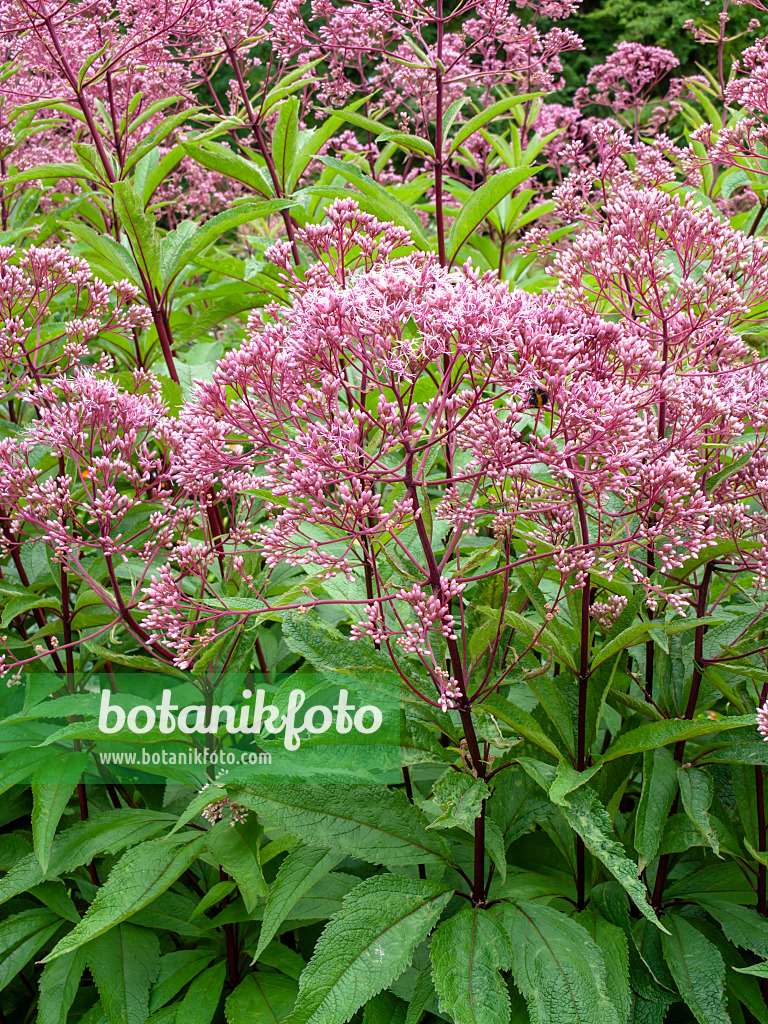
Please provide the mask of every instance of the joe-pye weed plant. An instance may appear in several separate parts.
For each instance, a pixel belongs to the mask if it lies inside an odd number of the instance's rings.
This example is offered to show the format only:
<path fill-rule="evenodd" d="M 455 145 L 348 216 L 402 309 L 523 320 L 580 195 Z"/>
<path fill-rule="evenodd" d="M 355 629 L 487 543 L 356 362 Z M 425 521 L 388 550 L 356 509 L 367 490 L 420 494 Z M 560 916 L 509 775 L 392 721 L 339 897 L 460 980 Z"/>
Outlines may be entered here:
<path fill-rule="evenodd" d="M 758 40 L 731 71 L 724 64 L 729 12 L 699 33 L 714 43 L 714 70 L 693 81 L 667 81 L 677 62 L 669 51 L 627 43 L 594 69 L 572 106 L 544 103 L 578 37 L 562 22 L 575 2 L 428 4 L 58 4 L 13 0 L 0 11 L 8 49 L 2 99 L 0 529 L 7 712 L 3 721 L 0 1009 L 6 1021 L 102 1024 L 245 1022 L 524 1024 L 768 1021 L 768 929 L 765 783 L 768 677 L 765 659 L 768 379 L 759 343 L 768 304 L 768 251 L 762 236 L 764 45 Z M 127 714 L 138 700 L 124 669 L 188 688 L 209 711 L 265 684 L 282 711 L 292 689 L 351 688 L 400 707 L 400 751 L 394 768 L 306 734 L 289 774 L 185 768 L 115 777 L 100 762 L 99 687 Z M 119 737 L 124 749 L 227 750 L 226 730 L 200 737 L 155 729 Z"/>

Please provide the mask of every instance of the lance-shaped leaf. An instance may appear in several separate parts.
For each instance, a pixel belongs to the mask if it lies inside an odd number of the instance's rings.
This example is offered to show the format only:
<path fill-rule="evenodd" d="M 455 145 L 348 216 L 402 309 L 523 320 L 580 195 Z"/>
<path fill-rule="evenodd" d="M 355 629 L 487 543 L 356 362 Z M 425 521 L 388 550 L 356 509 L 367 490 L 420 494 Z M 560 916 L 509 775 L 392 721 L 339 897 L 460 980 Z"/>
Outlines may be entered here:
<path fill-rule="evenodd" d="M 103 812 L 85 821 L 79 822 L 58 835 L 51 846 L 48 871 L 45 878 L 52 879 L 81 865 L 89 863 L 94 857 L 107 852 L 114 853 L 143 840 L 169 826 L 175 819 L 173 815 L 140 809 L 121 810 Z M 14 865 L 0 881 L 0 904 L 37 885 L 43 881 L 43 873 L 36 855 L 30 854 Z"/>
<path fill-rule="evenodd" d="M 150 840 L 127 852 L 114 867 L 106 881 L 97 891 L 93 901 L 80 924 L 63 937 L 46 959 L 47 962 L 88 942 L 140 910 L 162 893 L 184 872 L 199 854 L 205 842 L 205 835 L 198 835 L 192 839 L 175 837 L 169 840 Z"/>
<path fill-rule="evenodd" d="M 160 958 L 159 942 L 156 934 L 148 929 L 122 922 L 85 947 L 86 960 L 110 1024 L 143 1024 L 148 1015 L 149 991 L 159 972 Z"/>
<path fill-rule="evenodd" d="M 415 947 L 429 934 L 453 894 L 453 890 L 433 882 L 390 875 L 378 875 L 364 880 L 345 897 L 342 908 L 330 921 L 317 943 L 313 957 L 301 976 L 296 1006 L 284 1024 L 343 1024 L 362 1005 L 396 979 L 410 964 Z"/>
<path fill-rule="evenodd" d="M 638 869 L 640 873 L 657 854 L 664 830 L 678 787 L 677 765 L 669 751 L 662 747 L 654 751 L 646 751 L 643 756 L 643 779 L 641 795 L 636 814 L 634 846 L 639 855 Z"/>
<path fill-rule="evenodd" d="M 607 990 L 605 963 L 601 951 L 580 924 L 553 908 L 526 901 L 521 901 L 505 909 L 504 920 L 511 942 L 512 977 L 527 1001 L 531 1024 L 626 1024 L 620 1018 Z"/>
<path fill-rule="evenodd" d="M 496 919 L 479 907 L 468 908 L 438 925 L 430 944 L 434 982 L 439 998 L 439 1011 L 448 1014 L 456 1024 L 507 1024 L 510 1014 L 510 1002 L 507 987 L 499 972 L 509 970 L 511 965 L 511 951 L 509 937 Z"/>
<path fill-rule="evenodd" d="M 280 974 L 255 973 L 247 976 L 227 998 L 225 1006 L 225 1013 L 227 1024 L 275 1024 L 285 1021 L 295 1002 L 298 989 L 297 982 L 293 979 Z"/>
<path fill-rule="evenodd" d="M 495 174 L 479 188 L 474 191 L 454 221 L 446 246 L 446 256 L 452 263 L 463 245 L 472 233 L 491 211 L 522 182 L 541 169 L 536 166 L 505 170 Z"/>
<path fill-rule="evenodd" d="M 226 965 L 222 962 L 207 969 L 194 979 L 178 1008 L 174 1024 L 210 1024 L 214 1017 L 221 997 L 226 976 Z"/>
<path fill-rule="evenodd" d="M 261 954 L 272 939 L 294 905 L 311 889 L 314 884 L 335 868 L 343 858 L 337 851 L 320 849 L 299 844 L 288 855 L 281 864 L 276 878 L 269 893 L 264 912 L 259 940 L 254 957 L 254 962 L 258 961 Z"/>
<path fill-rule="evenodd" d="M 4 989 L 42 946 L 46 944 L 64 923 L 58 915 L 47 909 L 35 909 L 23 911 L 5 919 L 0 934 L 0 990 Z"/>
<path fill-rule="evenodd" d="M 89 759 L 88 752 L 82 751 L 69 754 L 64 754 L 52 759 L 45 759 L 35 773 L 31 785 L 33 798 L 32 829 L 35 853 L 42 871 L 46 872 L 50 858 L 51 846 L 59 821 Z"/>
<path fill-rule="evenodd" d="M 719 856 L 719 841 L 713 823 L 710 818 L 709 811 L 713 796 L 713 785 L 711 777 L 701 770 L 689 767 L 680 767 L 679 774 L 680 791 L 684 808 L 689 817 L 694 823 L 715 854 Z"/>
<path fill-rule="evenodd" d="M 621 927 L 608 921 L 599 913 L 591 907 L 577 915 L 576 919 L 587 931 L 602 953 L 606 968 L 606 982 L 608 993 L 615 1006 L 620 1021 L 625 1022 L 629 1016 L 631 997 L 629 974 L 629 942 Z"/>
<path fill-rule="evenodd" d="M 662 941 L 665 960 L 683 998 L 700 1024 L 732 1024 L 726 1004 L 725 967 L 722 957 L 716 946 L 684 918 L 678 915 L 667 915 L 665 919 L 669 927 L 668 933 L 662 936 Z"/>
<path fill-rule="evenodd" d="M 568 794 L 562 806 L 568 823 L 580 835 L 589 851 L 603 863 L 627 892 L 637 907 L 646 918 L 663 931 L 664 927 L 648 902 L 646 886 L 639 880 L 637 865 L 627 857 L 623 847 L 615 836 L 610 818 L 595 792 L 585 786 Z"/>
<path fill-rule="evenodd" d="M 160 285 L 160 240 L 156 232 L 154 218 L 145 212 L 143 203 L 134 191 L 130 181 L 121 181 L 114 184 L 114 196 L 115 208 L 124 229 L 130 240 L 135 260 L 145 279 L 153 286 Z"/>
<path fill-rule="evenodd" d="M 726 937 L 735 945 L 749 950 L 764 958 L 768 958 L 768 921 L 753 908 L 743 906 L 720 899 L 702 896 L 696 900 L 720 925 Z"/>
<path fill-rule="evenodd" d="M 85 967 L 85 954 L 82 947 L 46 965 L 40 977 L 38 988 L 39 993 L 37 1018 L 38 1024 L 66 1024 L 68 1013 L 75 999 Z"/>
<path fill-rule="evenodd" d="M 673 743 L 712 734 L 714 735 L 734 729 L 755 726 L 757 718 L 753 715 L 731 717 L 715 720 L 700 720 L 670 719 L 644 724 L 619 736 L 598 759 L 603 762 L 653 749 Z"/>
<path fill-rule="evenodd" d="M 429 820 L 400 792 L 376 786 L 279 783 L 271 781 L 255 785 L 234 785 L 227 788 L 234 800 L 254 810 L 264 818 L 275 823 L 308 844 L 338 849 L 374 864 L 399 865 L 450 861 L 449 848 L 442 836 L 426 829 Z"/>

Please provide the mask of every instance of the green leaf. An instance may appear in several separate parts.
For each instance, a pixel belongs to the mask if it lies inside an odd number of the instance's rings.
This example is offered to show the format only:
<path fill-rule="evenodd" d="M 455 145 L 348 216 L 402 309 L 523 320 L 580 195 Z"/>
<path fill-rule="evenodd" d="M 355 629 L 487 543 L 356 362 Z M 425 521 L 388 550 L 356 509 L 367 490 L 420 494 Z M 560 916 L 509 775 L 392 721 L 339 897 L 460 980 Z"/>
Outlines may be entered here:
<path fill-rule="evenodd" d="M 246 821 L 233 824 L 226 821 L 219 822 L 208 832 L 206 845 L 223 869 L 234 878 L 237 883 L 249 914 L 255 909 L 259 899 L 267 896 L 268 889 L 262 873 L 259 855 L 259 848 L 263 831 L 255 815 L 249 815 Z"/>
<path fill-rule="evenodd" d="M 37 1024 L 66 1024 L 68 1013 L 77 994 L 85 967 L 85 953 L 82 947 L 46 965 L 40 977 L 38 988 L 39 995 L 37 1013 Z"/>
<path fill-rule="evenodd" d="M 144 1024 L 148 1015 L 149 991 L 159 972 L 160 954 L 158 937 L 153 931 L 122 922 L 85 947 L 86 961 L 100 996 L 101 1002 L 110 1024 Z"/>
<path fill-rule="evenodd" d="M 225 1014 L 228 1024 L 278 1024 L 285 1021 L 294 1005 L 298 991 L 298 985 L 295 980 L 280 974 L 272 974 L 259 973 L 247 976 L 226 1000 Z"/>
<path fill-rule="evenodd" d="M 594 792 L 590 788 L 583 787 L 568 794 L 567 804 L 563 809 L 569 824 L 580 835 L 589 851 L 600 860 L 627 892 L 642 914 L 660 929 L 665 930 L 648 901 L 646 887 L 639 879 L 637 865 L 627 857 L 623 847 L 615 836 L 609 815 Z"/>
<path fill-rule="evenodd" d="M 0 991 L 6 987 L 36 953 L 57 932 L 64 922 L 57 915 L 46 909 L 25 910 L 6 918 L 0 936 Z"/>
<path fill-rule="evenodd" d="M 174 815 L 139 809 L 121 810 L 93 815 L 88 821 L 79 822 L 58 835 L 54 840 L 51 848 L 47 878 L 51 879 L 90 862 L 97 856 L 106 852 L 115 853 L 127 846 L 140 842 L 167 827 L 176 820 Z M 31 854 L 14 865 L 0 881 L 0 904 L 39 884 L 43 879 L 43 873 L 36 855 Z"/>
<path fill-rule="evenodd" d="M 142 269 L 145 279 L 155 286 L 160 285 L 160 240 L 156 232 L 154 217 L 145 213 L 143 202 L 135 193 L 130 181 L 119 181 L 113 185 L 115 208 L 118 216 L 132 243 L 133 255 L 138 266 Z"/>
<path fill-rule="evenodd" d="M 616 1008 L 618 1019 L 624 1023 L 629 1016 L 631 999 L 629 975 L 629 948 L 628 939 L 621 928 L 609 922 L 593 909 L 588 909 L 578 914 L 576 919 L 587 931 L 602 953 L 606 968 L 606 982 L 609 995 Z"/>
<path fill-rule="evenodd" d="M 531 1024 L 626 1024 L 620 1018 L 607 990 L 605 963 L 600 949 L 581 925 L 554 908 L 525 901 L 521 901 L 505 909 L 504 920 L 511 942 L 512 975 L 515 983 L 527 1001 Z"/>
<path fill-rule="evenodd" d="M 199 854 L 206 838 L 198 835 L 191 839 L 187 837 L 148 841 L 128 851 L 113 868 L 105 883 L 98 889 L 92 902 L 80 924 L 63 937 L 46 959 L 47 962 L 93 939 L 140 910 L 162 893 L 184 872 Z"/>
<path fill-rule="evenodd" d="M 754 909 L 714 898 L 701 897 L 697 901 L 720 925 L 726 937 L 735 945 L 750 950 L 763 958 L 768 958 L 768 921 Z"/>
<path fill-rule="evenodd" d="M 32 829 L 35 853 L 44 874 L 47 870 L 51 851 L 51 847 L 57 826 L 89 758 L 88 752 L 83 751 L 69 754 L 62 754 L 55 758 L 44 760 L 34 774 L 31 785 L 33 799 L 32 822 Z"/>
<path fill-rule="evenodd" d="M 634 844 L 639 855 L 638 870 L 640 873 L 656 856 L 678 787 L 677 764 L 670 753 L 663 746 L 653 751 L 646 751 L 643 756 L 643 778 L 641 794 L 636 813 Z"/>
<path fill-rule="evenodd" d="M 413 991 L 408 1007 L 404 1024 L 419 1024 L 431 1001 L 436 995 L 435 988 L 432 978 L 432 972 L 428 966 L 420 974 Z"/>
<path fill-rule="evenodd" d="M 609 642 L 599 649 L 591 664 L 593 669 L 609 659 L 618 652 L 622 651 L 635 645 L 654 630 L 664 629 L 666 623 L 660 622 L 637 622 L 621 632 Z"/>
<path fill-rule="evenodd" d="M 712 720 L 708 718 L 690 721 L 683 719 L 670 719 L 644 724 L 619 736 L 598 759 L 603 762 L 653 749 L 683 740 L 693 739 L 702 736 L 721 733 L 735 728 L 754 727 L 756 720 L 755 715 L 745 715 Z"/>
<path fill-rule="evenodd" d="M 178 1007 L 175 1024 L 211 1024 L 219 1004 L 226 977 L 226 965 L 222 962 L 203 971 L 190 985 L 187 992 Z"/>
<path fill-rule="evenodd" d="M 281 864 L 266 903 L 258 945 L 254 957 L 254 962 L 258 961 L 261 954 L 276 934 L 281 924 L 287 917 L 291 909 L 300 898 L 343 859 L 337 851 L 320 849 L 298 844 L 288 855 Z"/>
<path fill-rule="evenodd" d="M 475 820 L 481 815 L 483 803 L 490 794 L 487 786 L 484 782 L 450 768 L 433 784 L 433 797 L 443 813 L 430 824 L 428 828 L 447 828 L 458 827 L 473 832 Z"/>
<path fill-rule="evenodd" d="M 435 149 L 431 142 L 418 136 L 405 132 L 388 129 L 377 136 L 376 141 L 390 141 L 409 152 L 416 153 L 435 159 Z"/>
<path fill-rule="evenodd" d="M 243 804 L 310 845 L 338 848 L 348 854 L 375 864 L 397 865 L 446 862 L 450 859 L 447 843 L 440 835 L 426 830 L 428 819 L 399 792 L 380 787 L 361 785 L 276 783 L 271 781 L 250 786 L 236 785 L 228 787 L 228 792 L 236 802 Z"/>
<path fill-rule="evenodd" d="M 507 987 L 499 972 L 509 970 L 511 966 L 510 940 L 498 921 L 481 908 L 467 908 L 458 914 L 441 923 L 435 931 L 430 946 L 434 982 L 439 998 L 439 1010 L 449 1015 L 456 1024 L 507 1024 L 510 1016 L 510 1002 Z"/>
<path fill-rule="evenodd" d="M 472 118 L 463 124 L 451 141 L 448 156 L 473 134 L 485 125 L 507 111 L 511 107 L 541 94 L 537 93 L 524 96 L 513 96 L 498 101 L 485 108 Z"/>
<path fill-rule="evenodd" d="M 195 978 L 208 966 L 214 955 L 214 951 L 204 950 L 180 950 L 169 953 L 161 957 L 159 974 L 151 992 L 149 1010 L 152 1013 L 167 1003 L 187 984 Z M 51 966 L 60 962 L 61 958 L 53 962 Z"/>
<path fill-rule="evenodd" d="M 161 286 L 165 287 L 169 273 L 169 269 L 180 256 L 200 226 L 193 220 L 185 220 L 179 224 L 162 239 L 160 246 L 160 274 Z"/>
<path fill-rule="evenodd" d="M 331 157 L 318 158 L 327 166 L 332 168 L 346 180 L 352 184 L 368 199 L 374 204 L 376 217 L 384 221 L 390 221 L 409 230 L 415 245 L 427 251 L 431 248 L 425 237 L 421 222 L 415 212 L 399 200 L 396 196 L 353 165 Z"/>
<path fill-rule="evenodd" d="M 358 1008 L 397 978 L 411 962 L 414 949 L 430 933 L 454 891 L 432 882 L 389 875 L 378 875 L 366 879 L 346 896 L 341 909 L 329 922 L 317 943 L 313 957 L 301 977 L 296 1007 L 286 1020 L 288 1024 L 343 1024 Z"/>
<path fill-rule="evenodd" d="M 686 766 L 682 766 L 679 770 L 680 791 L 684 808 L 689 817 L 694 823 L 713 850 L 715 854 L 719 856 L 719 841 L 708 812 L 713 798 L 713 783 L 711 777 L 701 770 Z"/>
<path fill-rule="evenodd" d="M 537 172 L 541 168 L 533 166 L 513 169 L 497 172 L 479 188 L 474 191 L 471 196 L 463 205 L 453 224 L 446 246 L 447 259 L 452 263 L 463 245 L 478 226 L 496 206 L 522 182 Z"/>
<path fill-rule="evenodd" d="M 227 231 L 241 225 L 278 212 L 293 205 L 291 201 L 286 199 L 276 199 L 263 202 L 235 207 L 208 219 L 179 249 L 178 253 L 168 266 L 164 286 L 166 290 L 180 272 L 211 244 Z"/>
<path fill-rule="evenodd" d="M 259 167 L 253 162 L 236 153 L 229 147 L 211 140 L 200 142 L 190 142 L 181 144 L 185 153 L 197 162 L 206 167 L 244 184 L 259 194 L 267 197 L 275 194 Z"/>
<path fill-rule="evenodd" d="M 562 757 L 562 753 L 557 746 L 546 734 L 531 714 L 519 708 L 499 694 L 491 694 L 475 709 L 478 714 L 488 714 L 507 725 L 524 738 L 528 740 L 558 760 Z"/>
<path fill-rule="evenodd" d="M 725 967 L 722 957 L 716 947 L 684 918 L 678 915 L 668 915 L 664 918 L 669 926 L 669 932 L 661 937 L 666 962 L 683 998 L 700 1024 L 732 1024 L 726 1006 Z"/>
<path fill-rule="evenodd" d="M 283 192 L 288 191 L 287 187 L 296 154 L 298 135 L 299 103 L 295 97 L 290 97 L 281 104 L 279 115 L 272 134 L 272 155 L 277 173 Z"/>

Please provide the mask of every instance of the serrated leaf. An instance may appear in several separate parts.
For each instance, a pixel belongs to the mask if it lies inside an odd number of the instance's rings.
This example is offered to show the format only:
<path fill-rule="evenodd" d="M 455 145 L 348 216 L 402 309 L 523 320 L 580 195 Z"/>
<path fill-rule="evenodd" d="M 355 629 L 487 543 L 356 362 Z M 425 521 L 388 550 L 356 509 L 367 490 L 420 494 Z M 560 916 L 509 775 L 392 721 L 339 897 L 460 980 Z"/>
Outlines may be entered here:
<path fill-rule="evenodd" d="M 434 984 L 438 994 L 440 1012 L 449 1014 L 455 1024 L 507 1024 L 510 1014 L 510 1002 L 507 987 L 499 972 L 509 970 L 511 966 L 511 950 L 509 938 L 498 921 L 481 908 L 468 908 L 440 924 L 434 932 L 430 946 Z"/>
<path fill-rule="evenodd" d="M 726 1004 L 725 967 L 722 957 L 716 947 L 684 918 L 678 915 L 667 915 L 665 919 L 669 927 L 668 933 L 661 936 L 665 960 L 683 998 L 700 1024 L 731 1024 Z"/>
<path fill-rule="evenodd" d="M 272 155 L 278 178 L 284 192 L 287 191 L 287 185 L 296 154 L 298 134 L 299 103 L 295 97 L 290 97 L 281 104 L 277 121 L 272 134 Z"/>
<path fill-rule="evenodd" d="M 505 910 L 504 919 L 511 942 L 512 977 L 527 1001 L 531 1024 L 626 1024 L 620 1018 L 607 990 L 605 965 L 601 951 L 581 925 L 553 908 L 526 901 L 520 901 Z"/>
<path fill-rule="evenodd" d="M 735 945 L 750 950 L 763 958 L 768 958 L 768 920 L 754 909 L 714 898 L 701 897 L 697 901 L 720 925 L 729 941 Z"/>
<path fill-rule="evenodd" d="M 38 987 L 39 995 L 38 999 L 37 1024 L 66 1024 L 67 1016 L 77 994 L 85 967 L 85 953 L 82 947 L 46 965 L 40 977 Z"/>
<path fill-rule="evenodd" d="M 311 845 L 337 848 L 348 854 L 375 864 L 397 865 L 446 862 L 450 859 L 448 847 L 441 835 L 426 831 L 427 819 L 401 792 L 373 786 L 277 783 L 267 782 L 251 786 L 234 785 L 227 788 L 234 801 L 244 805 Z"/>
<path fill-rule="evenodd" d="M 105 932 L 95 941 L 85 945 L 86 961 L 97 988 L 103 1008 L 110 1024 L 144 1024 L 148 1015 L 149 991 L 159 972 L 160 957 L 159 940 L 153 931 L 123 922 Z"/>
<path fill-rule="evenodd" d="M 148 841 L 128 851 L 117 863 L 102 886 L 98 889 L 92 902 L 80 924 L 63 937 L 44 962 L 50 961 L 100 935 L 140 910 L 162 893 L 186 870 L 203 848 L 205 837 L 198 835 L 191 839 L 187 837 Z"/>
<path fill-rule="evenodd" d="M 274 937 L 280 925 L 288 916 L 291 909 L 299 899 L 344 858 L 336 851 L 320 849 L 298 844 L 281 863 L 277 876 L 270 890 L 264 912 L 258 946 L 254 955 L 254 962 L 258 961 L 261 954 L 265 948 Z"/>
<path fill-rule="evenodd" d="M 712 720 L 708 718 L 695 720 L 671 719 L 644 724 L 619 736 L 598 759 L 603 762 L 653 749 L 683 740 L 693 739 L 701 736 L 721 733 L 735 728 L 754 727 L 756 720 L 754 715 L 744 715 Z"/>
<path fill-rule="evenodd" d="M 37 952 L 60 928 L 64 922 L 59 916 L 46 909 L 24 910 L 5 919 L 0 937 L 0 992 L 5 988 Z"/>
<path fill-rule="evenodd" d="M 286 1020 L 288 1024 L 343 1024 L 360 1006 L 394 981 L 410 963 L 415 947 L 426 938 L 453 894 L 453 890 L 433 882 L 390 875 L 378 875 L 364 880 L 344 898 L 342 908 L 329 922 L 317 943 L 313 957 L 301 977 L 296 1007 Z"/>
<path fill-rule="evenodd" d="M 294 979 L 278 974 L 257 973 L 247 976 L 227 998 L 225 1006 L 225 1014 L 228 1024 L 278 1024 L 286 1019 L 294 1005 L 298 990 L 298 984 Z"/>
<path fill-rule="evenodd" d="M 89 759 L 89 754 L 85 751 L 66 754 L 62 754 L 55 758 L 44 760 L 33 776 L 31 786 L 33 798 L 32 829 L 35 853 L 43 873 L 47 871 L 50 855 L 51 846 L 57 826 L 81 775 Z"/>

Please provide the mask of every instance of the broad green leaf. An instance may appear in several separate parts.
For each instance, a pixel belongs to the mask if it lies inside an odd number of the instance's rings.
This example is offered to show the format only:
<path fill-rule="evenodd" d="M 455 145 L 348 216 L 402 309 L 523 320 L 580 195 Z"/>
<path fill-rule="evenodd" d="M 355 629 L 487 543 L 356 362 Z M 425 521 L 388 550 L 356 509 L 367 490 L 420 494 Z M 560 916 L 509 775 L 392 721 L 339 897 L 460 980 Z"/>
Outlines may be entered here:
<path fill-rule="evenodd" d="M 629 976 L 629 950 L 628 939 L 621 928 L 609 922 L 593 909 L 588 909 L 577 915 L 575 919 L 583 926 L 602 953 L 606 968 L 606 982 L 608 993 L 616 1008 L 618 1019 L 623 1022 L 627 1020 L 630 1010 L 631 994 Z"/>
<path fill-rule="evenodd" d="M 296 1007 L 286 1020 L 288 1024 L 343 1024 L 363 1004 L 397 978 L 411 962 L 414 949 L 431 931 L 454 892 L 436 883 L 391 875 L 377 875 L 364 880 L 345 897 L 342 908 L 327 925 L 316 945 L 314 955 L 301 977 Z"/>
<path fill-rule="evenodd" d="M 298 844 L 282 862 L 270 891 L 264 911 L 259 941 L 254 957 L 254 962 L 259 960 L 260 955 L 272 939 L 296 902 L 344 858 L 335 850 L 320 849 Z"/>
<path fill-rule="evenodd" d="M 715 829 L 708 813 L 713 797 L 713 783 L 711 778 L 707 773 L 695 768 L 684 766 L 679 769 L 679 777 L 680 791 L 684 808 L 689 817 L 694 823 L 713 850 L 714 854 L 719 855 L 719 842 Z"/>
<path fill-rule="evenodd" d="M 473 117 L 462 125 L 450 143 L 449 155 L 474 133 L 491 121 L 503 114 L 511 107 L 541 94 L 537 93 L 524 96 L 512 96 L 498 101 L 486 107 Z"/>
<path fill-rule="evenodd" d="M 598 648 L 591 667 L 595 668 L 619 652 L 636 645 L 640 641 L 648 636 L 654 630 L 664 629 L 666 623 L 660 622 L 636 622 L 616 636 L 603 646 Z"/>
<path fill-rule="evenodd" d="M 175 816 L 159 812 L 140 809 L 124 809 L 103 812 L 72 826 L 61 833 L 55 838 L 51 847 L 47 878 L 51 879 L 92 861 L 96 856 L 106 853 L 115 853 L 126 847 L 142 841 L 171 825 L 175 820 Z M 0 881 L 0 904 L 37 885 L 43 881 L 43 873 L 36 856 L 32 853 L 14 865 Z"/>
<path fill-rule="evenodd" d="M 81 775 L 89 759 L 89 754 L 83 751 L 69 754 L 62 754 L 52 759 L 45 759 L 35 773 L 31 783 L 33 799 L 32 826 L 35 853 L 44 874 L 47 870 L 51 851 L 51 847 L 57 826 Z"/>
<path fill-rule="evenodd" d="M 504 920 L 511 942 L 512 978 L 527 1001 L 531 1024 L 626 1024 L 620 1018 L 607 990 L 605 963 L 600 949 L 581 925 L 554 908 L 526 901 L 521 901 L 505 909 Z"/>
<path fill-rule="evenodd" d="M 669 914 L 664 918 L 670 929 L 662 937 L 665 960 L 683 998 L 700 1024 L 732 1024 L 726 1007 L 725 966 L 718 949 L 682 916 Z"/>
<path fill-rule="evenodd" d="M 431 142 L 418 136 L 405 132 L 389 129 L 377 136 L 376 141 L 386 141 L 393 142 L 398 146 L 410 152 L 420 154 L 434 159 L 435 155 L 435 149 Z"/>
<path fill-rule="evenodd" d="M 756 719 L 754 715 L 744 715 L 712 720 L 708 718 L 695 720 L 671 719 L 645 724 L 622 734 L 616 740 L 599 759 L 603 762 L 653 749 L 683 740 L 693 739 L 702 736 L 721 733 L 735 728 L 754 727 Z"/>
<path fill-rule="evenodd" d="M 401 792 L 375 786 L 357 785 L 266 782 L 250 786 L 236 785 L 227 788 L 233 799 L 311 845 L 335 848 L 374 864 L 385 864 L 391 867 L 408 864 L 447 862 L 450 858 L 448 846 L 440 835 L 426 830 L 427 819 Z"/>
<path fill-rule="evenodd" d="M 175 1024 L 211 1024 L 219 1004 L 226 977 L 226 965 L 222 962 L 208 968 L 192 981 L 187 992 L 178 1007 Z"/>
<path fill-rule="evenodd" d="M 474 191 L 455 219 L 446 246 L 447 259 L 452 263 L 463 245 L 472 233 L 493 209 L 522 182 L 537 172 L 541 168 L 533 166 L 513 169 L 497 172 L 479 188 Z"/>
<path fill-rule="evenodd" d="M 227 231 L 244 224 L 278 212 L 291 206 L 291 201 L 284 199 L 276 199 L 263 202 L 234 207 L 210 218 L 180 247 L 178 253 L 168 266 L 165 286 L 166 290 L 180 272 L 201 253 Z"/>
<path fill-rule="evenodd" d="M 81 923 L 65 936 L 48 956 L 46 962 L 74 949 L 100 935 L 140 910 L 162 893 L 184 872 L 199 854 L 206 838 L 199 834 L 190 839 L 186 836 L 163 840 L 150 840 L 126 852 L 112 870 L 106 881 L 98 890 Z"/>
<path fill-rule="evenodd" d="M 148 1015 L 149 991 L 159 972 L 160 952 L 158 937 L 153 931 L 123 922 L 112 928 L 85 946 L 86 961 L 98 991 L 102 1005 L 110 1024 L 144 1024 Z"/>
<path fill-rule="evenodd" d="M 678 789 L 678 766 L 669 751 L 660 746 L 657 750 L 644 752 L 641 798 L 638 804 L 635 825 L 634 845 L 639 855 L 638 869 L 639 873 L 650 863 L 657 854 L 667 820 Z"/>
<path fill-rule="evenodd" d="M 298 985 L 295 980 L 280 974 L 257 973 L 248 975 L 237 987 L 226 1000 L 225 1014 L 228 1024 L 279 1024 L 287 1019 L 294 1005 L 298 991 Z"/>
<path fill-rule="evenodd" d="M 5 919 L 0 934 L 0 991 L 2 991 L 43 945 L 47 943 L 64 923 L 60 917 L 47 909 L 35 909 L 20 912 Z"/>
<path fill-rule="evenodd" d="M 455 1024 L 508 1024 L 510 1013 L 510 1002 L 507 987 L 499 972 L 509 970 L 511 966 L 510 940 L 498 921 L 482 908 L 467 908 L 458 914 L 442 922 L 434 932 L 430 946 L 434 982 L 439 998 L 439 1011 L 448 1014 Z"/>
<path fill-rule="evenodd" d="M 180 255 L 200 226 L 195 221 L 191 220 L 184 220 L 165 236 L 160 243 L 160 278 L 162 288 L 167 284 L 169 269 Z"/>
<path fill-rule="evenodd" d="M 85 953 L 82 947 L 46 965 L 40 977 L 38 987 L 39 992 L 37 1018 L 37 1024 L 66 1024 L 67 1016 L 77 994 L 85 967 Z"/>
<path fill-rule="evenodd" d="M 383 991 L 368 1001 L 363 1010 L 362 1024 L 405 1024 L 407 1004 L 391 991 Z"/>
<path fill-rule="evenodd" d="M 589 851 L 600 860 L 627 892 L 641 913 L 658 928 L 665 928 L 648 902 L 646 886 L 639 880 L 637 865 L 627 857 L 623 847 L 616 837 L 609 815 L 594 792 L 585 786 L 567 795 L 567 803 L 563 810 L 569 824 L 580 835 Z"/>

